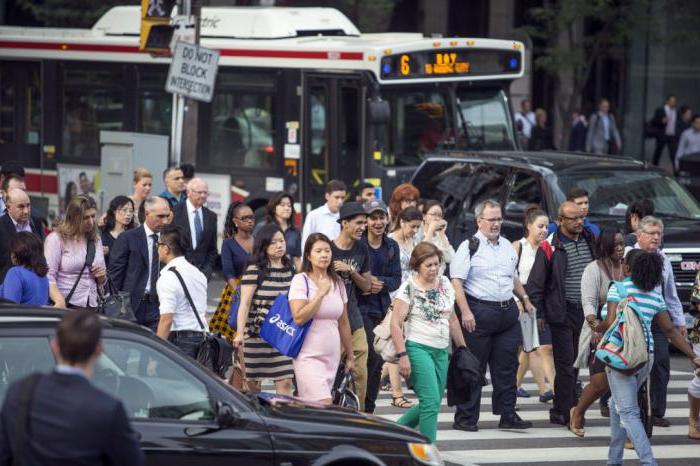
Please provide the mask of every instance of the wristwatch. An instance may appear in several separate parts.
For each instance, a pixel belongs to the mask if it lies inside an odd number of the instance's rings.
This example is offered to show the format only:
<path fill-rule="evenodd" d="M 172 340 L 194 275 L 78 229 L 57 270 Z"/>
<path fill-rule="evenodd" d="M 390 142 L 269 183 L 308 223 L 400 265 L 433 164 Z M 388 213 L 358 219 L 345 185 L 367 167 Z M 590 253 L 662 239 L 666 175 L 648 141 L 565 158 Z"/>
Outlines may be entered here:
<path fill-rule="evenodd" d="M 399 359 L 404 356 L 407 356 L 407 352 L 405 351 L 401 352 L 396 354 L 396 358 Z"/>
<path fill-rule="evenodd" d="M 529 300 L 529 295 L 526 294 L 522 295 L 521 300 L 521 301 L 528 300 Z"/>

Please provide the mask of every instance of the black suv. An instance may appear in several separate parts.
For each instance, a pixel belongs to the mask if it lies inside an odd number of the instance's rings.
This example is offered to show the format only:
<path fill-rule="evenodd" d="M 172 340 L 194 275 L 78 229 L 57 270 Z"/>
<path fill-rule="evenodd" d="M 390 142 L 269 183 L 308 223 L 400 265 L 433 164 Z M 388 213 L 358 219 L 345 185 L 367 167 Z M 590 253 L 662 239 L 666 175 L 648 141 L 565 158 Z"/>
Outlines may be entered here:
<path fill-rule="evenodd" d="M 624 229 L 624 218 L 628 203 L 648 197 L 653 200 L 657 216 L 665 222 L 664 251 L 671 260 L 681 301 L 687 306 L 696 273 L 700 268 L 700 205 L 678 182 L 660 170 L 630 159 L 559 152 L 483 152 L 473 153 L 454 151 L 433 155 L 423 162 L 411 180 L 421 192 L 421 196 L 441 201 L 446 208 L 446 218 L 448 222 L 448 236 L 455 247 L 476 231 L 473 210 L 477 203 L 488 198 L 497 199 L 504 207 L 503 235 L 513 241 L 523 236 L 522 223 L 526 206 L 533 203 L 541 205 L 552 219 L 556 219 L 559 204 L 565 200 L 565 194 L 573 187 L 585 188 L 590 194 L 590 208 L 589 219 L 601 227 L 614 222 Z"/>
<path fill-rule="evenodd" d="M 104 354 L 98 360 L 92 382 L 122 401 L 133 426 L 139 433 L 148 464 L 157 465 L 295 465 L 371 466 L 388 465 L 443 465 L 437 450 L 422 434 L 380 418 L 335 407 L 306 405 L 295 399 L 268 394 L 245 395 L 236 391 L 170 344 L 158 338 L 149 330 L 127 322 L 105 319 L 103 333 Z M 0 303 L 0 405 L 10 383 L 32 372 L 49 372 L 56 363 L 49 344 L 62 313 L 52 308 L 34 308 Z"/>

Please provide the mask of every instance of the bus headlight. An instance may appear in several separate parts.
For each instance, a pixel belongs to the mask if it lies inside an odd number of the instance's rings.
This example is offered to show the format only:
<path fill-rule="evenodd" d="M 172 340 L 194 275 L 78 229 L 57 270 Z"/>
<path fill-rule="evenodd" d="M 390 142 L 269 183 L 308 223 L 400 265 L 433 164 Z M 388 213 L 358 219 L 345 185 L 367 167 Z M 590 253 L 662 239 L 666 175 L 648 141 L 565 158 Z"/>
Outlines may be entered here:
<path fill-rule="evenodd" d="M 408 448 L 413 458 L 417 460 L 422 464 L 433 466 L 444 466 L 444 463 L 436 446 L 430 443 L 408 443 Z"/>

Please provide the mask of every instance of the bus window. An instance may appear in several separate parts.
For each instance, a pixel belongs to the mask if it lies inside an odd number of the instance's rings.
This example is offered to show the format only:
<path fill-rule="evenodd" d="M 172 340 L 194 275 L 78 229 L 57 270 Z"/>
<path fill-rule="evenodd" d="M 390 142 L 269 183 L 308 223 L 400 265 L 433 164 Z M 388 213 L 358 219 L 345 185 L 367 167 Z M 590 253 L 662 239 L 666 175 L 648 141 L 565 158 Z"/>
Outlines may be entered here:
<path fill-rule="evenodd" d="M 71 68 L 67 66 L 64 76 L 63 119 L 63 142 L 62 153 L 64 157 L 92 163 L 99 162 L 99 132 L 103 130 L 116 131 L 122 130 L 124 125 L 124 93 L 120 83 L 124 77 L 119 68 L 110 69 L 106 66 L 99 69 L 89 69 Z"/>
<path fill-rule="evenodd" d="M 15 142 L 15 84 L 9 67 L 2 66 L 0 69 L 0 144 L 7 144 Z"/>
<path fill-rule="evenodd" d="M 216 94 L 211 106 L 210 161 L 212 165 L 231 168 L 238 167 L 267 170 L 276 169 L 280 163 L 275 159 L 274 138 L 274 121 L 273 94 L 259 94 L 245 93 L 238 91 L 221 91 Z"/>
<path fill-rule="evenodd" d="M 154 69 L 143 71 L 139 71 L 138 102 L 139 112 L 139 130 L 144 133 L 166 135 L 170 136 L 172 117 L 172 94 L 166 93 L 163 89 L 163 84 L 167 75 L 167 68 L 163 67 L 159 70 Z"/>
<path fill-rule="evenodd" d="M 469 150 L 515 150 L 515 137 L 505 92 L 501 89 L 488 89 L 458 88 L 457 92 L 458 106 L 457 111 L 459 120 L 457 124 L 460 137 L 458 147 Z"/>
<path fill-rule="evenodd" d="M 415 90 L 391 91 L 385 90 L 385 98 L 390 102 L 392 110 L 391 124 L 387 125 L 384 136 L 384 143 L 386 148 L 383 163 L 388 166 L 409 166 L 419 164 L 426 153 L 440 149 L 444 145 L 454 144 L 454 131 L 450 116 L 449 108 L 442 93 L 435 91 L 419 91 Z"/>

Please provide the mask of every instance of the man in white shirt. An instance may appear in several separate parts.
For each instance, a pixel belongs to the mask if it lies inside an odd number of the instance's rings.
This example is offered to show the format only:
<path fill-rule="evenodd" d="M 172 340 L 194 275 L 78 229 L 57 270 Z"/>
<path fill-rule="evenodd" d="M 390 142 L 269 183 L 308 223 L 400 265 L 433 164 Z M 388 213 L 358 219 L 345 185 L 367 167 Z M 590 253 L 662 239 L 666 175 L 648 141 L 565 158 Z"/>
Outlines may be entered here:
<path fill-rule="evenodd" d="M 680 161 L 685 155 L 700 152 L 700 114 L 695 114 L 692 118 L 691 127 L 683 131 L 680 137 L 680 141 L 678 147 L 675 158 L 675 171 L 678 172 L 680 167 Z"/>
<path fill-rule="evenodd" d="M 652 162 L 656 166 L 658 166 L 661 158 L 664 147 L 668 148 L 669 157 L 673 166 L 678 142 L 678 135 L 676 132 L 676 123 L 678 119 L 678 111 L 676 107 L 677 101 L 675 95 L 669 95 L 666 99 L 664 106 L 656 109 L 651 125 L 655 126 L 656 138 L 656 142 Z"/>
<path fill-rule="evenodd" d="M 168 340 L 179 348 L 186 354 L 194 358 L 197 354 L 197 349 L 203 338 L 206 328 L 207 280 L 203 273 L 185 259 L 184 254 L 186 247 L 185 239 L 181 227 L 174 225 L 167 225 L 161 230 L 158 245 L 158 253 L 160 261 L 165 265 L 156 284 L 156 288 L 160 305 L 160 319 L 158 324 L 157 335 L 161 338 Z M 182 282 L 178 277 L 179 272 Z"/>
<path fill-rule="evenodd" d="M 327 183 L 325 195 L 326 203 L 308 213 L 303 226 L 302 235 L 302 250 L 308 237 L 314 233 L 322 233 L 328 237 L 331 241 L 337 238 L 340 232 L 339 216 L 339 212 L 345 200 L 347 192 L 347 188 L 344 182 L 337 180 L 332 180 Z"/>
<path fill-rule="evenodd" d="M 535 115 L 531 108 L 531 102 L 527 99 L 521 100 L 521 111 L 516 112 L 515 116 L 516 128 L 525 140 L 526 143 L 530 138 L 532 129 L 536 124 Z"/>

